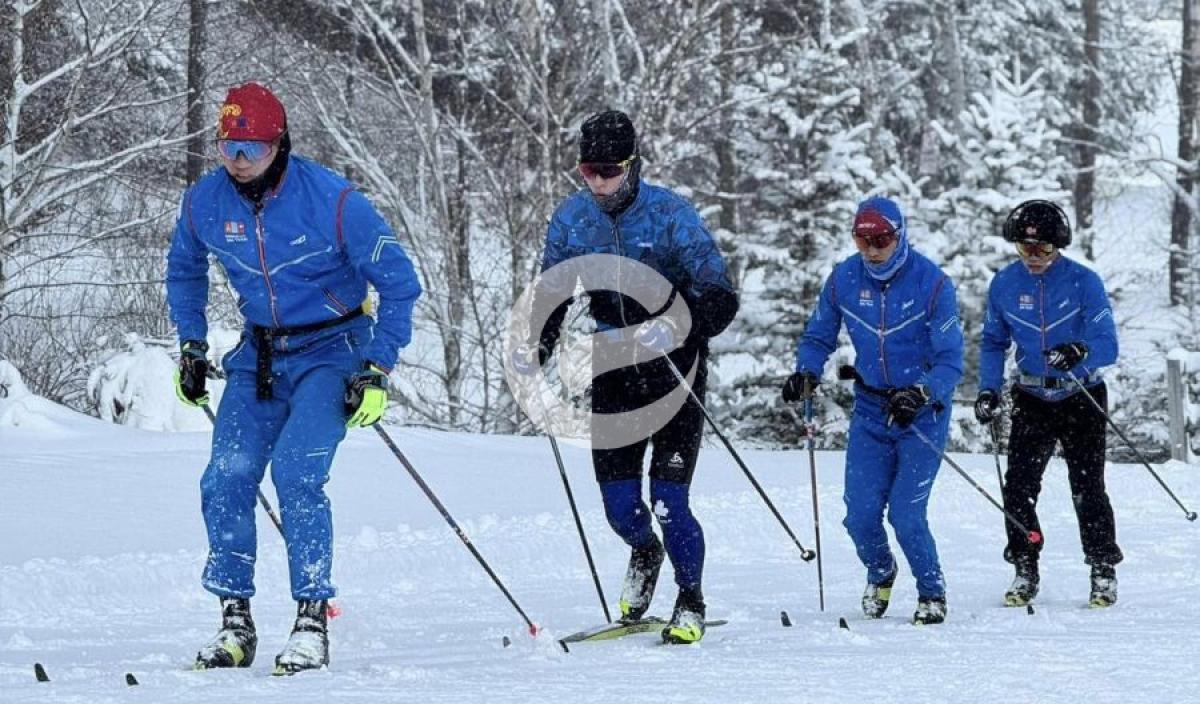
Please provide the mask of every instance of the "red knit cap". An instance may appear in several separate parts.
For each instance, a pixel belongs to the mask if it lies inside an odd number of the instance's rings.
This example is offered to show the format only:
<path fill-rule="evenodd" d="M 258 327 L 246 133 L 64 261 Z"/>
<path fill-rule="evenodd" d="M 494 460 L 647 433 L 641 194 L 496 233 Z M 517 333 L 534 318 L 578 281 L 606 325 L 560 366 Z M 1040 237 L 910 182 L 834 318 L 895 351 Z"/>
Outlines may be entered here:
<path fill-rule="evenodd" d="M 220 110 L 217 132 L 217 139 L 268 141 L 274 141 L 286 130 L 287 122 L 284 107 L 270 90 L 259 84 L 251 82 L 230 89 Z"/>

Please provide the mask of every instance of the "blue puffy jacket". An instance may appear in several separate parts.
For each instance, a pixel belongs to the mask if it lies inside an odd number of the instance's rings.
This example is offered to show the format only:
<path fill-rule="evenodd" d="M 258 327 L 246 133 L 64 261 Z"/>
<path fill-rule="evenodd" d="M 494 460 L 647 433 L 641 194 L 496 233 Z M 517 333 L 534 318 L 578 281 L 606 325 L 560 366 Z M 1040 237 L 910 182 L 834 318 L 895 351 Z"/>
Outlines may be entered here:
<path fill-rule="evenodd" d="M 185 193 L 167 259 L 167 294 L 173 320 L 181 340 L 203 340 L 207 335 L 208 257 L 210 252 L 224 268 L 238 296 L 238 306 L 248 324 L 270 328 L 300 327 L 335 319 L 357 308 L 365 299 L 369 281 L 381 296 L 372 340 L 363 351 L 365 359 L 384 369 L 391 369 L 401 348 L 410 342 L 412 310 L 422 290 L 411 262 L 391 230 L 367 199 L 342 177 L 309 160 L 291 155 L 280 185 L 265 197 L 258 212 L 237 190 L 222 167 L 210 172 Z"/>
<path fill-rule="evenodd" d="M 1032 275 L 1021 261 L 1013 262 L 997 273 L 990 284 L 981 353 L 979 388 L 999 391 L 1003 385 L 1005 357 L 1012 342 L 1016 341 L 1016 362 L 1020 373 L 1037 377 L 1065 378 L 1066 374 L 1048 366 L 1043 352 L 1062 343 L 1082 342 L 1088 347 L 1088 356 L 1071 372 L 1089 384 L 1100 381 L 1099 368 L 1115 363 L 1119 352 L 1116 330 L 1108 297 L 1101 279 L 1094 271 L 1064 256 L 1059 256 L 1041 275 Z M 1050 389 L 1022 385 L 1023 389 L 1047 399 L 1059 398 L 1070 394 L 1073 389 Z"/>
<path fill-rule="evenodd" d="M 730 323 L 737 311 L 737 299 L 720 251 L 696 210 L 688 201 L 668 189 L 641 181 L 635 201 L 614 220 L 601 210 L 588 190 L 584 189 L 567 198 L 557 209 L 549 224 L 542 265 L 543 271 L 570 258 L 590 254 L 613 254 L 637 260 L 664 276 L 689 304 L 695 334 L 705 338 L 715 336 Z M 613 329 L 640 324 L 658 311 L 646 311 L 630 299 L 610 291 L 595 291 L 590 293 L 592 314 L 601 329 Z M 559 316 L 549 325 L 556 340 Z"/>
<path fill-rule="evenodd" d="M 913 249 L 904 264 L 890 280 L 882 282 L 868 275 L 861 254 L 856 254 L 838 264 L 824 285 L 817 308 L 811 316 L 798 346 L 796 370 L 820 375 L 829 356 L 836 348 L 839 330 L 844 321 L 856 353 L 855 366 L 864 383 L 878 389 L 891 389 L 923 384 L 929 389 L 932 399 L 949 409 L 954 389 L 962 374 L 963 339 L 953 283 L 934 263 Z"/>

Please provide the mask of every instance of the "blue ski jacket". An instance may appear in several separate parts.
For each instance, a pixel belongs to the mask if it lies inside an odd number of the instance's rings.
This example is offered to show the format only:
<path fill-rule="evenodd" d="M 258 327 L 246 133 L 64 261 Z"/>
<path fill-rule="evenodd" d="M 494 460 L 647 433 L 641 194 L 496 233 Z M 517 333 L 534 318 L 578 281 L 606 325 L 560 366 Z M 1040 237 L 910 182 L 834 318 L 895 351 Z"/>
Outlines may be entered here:
<path fill-rule="evenodd" d="M 886 281 L 879 281 L 868 274 L 862 256 L 856 254 L 838 264 L 825 283 L 817 305 L 798 344 L 796 370 L 820 375 L 829 356 L 836 349 L 839 330 L 844 321 L 856 353 L 855 366 L 864 384 L 877 389 L 892 389 L 921 384 L 928 388 L 932 399 L 949 409 L 954 389 L 962 374 L 963 340 L 953 283 L 932 261 L 912 249 L 907 260 L 895 275 Z"/>
<path fill-rule="evenodd" d="M 637 260 L 664 276 L 689 305 L 695 333 L 705 338 L 717 335 L 732 321 L 737 309 L 737 298 L 720 251 L 696 210 L 688 201 L 668 189 L 641 181 L 635 202 L 615 219 L 603 213 L 588 190 L 584 189 L 567 198 L 557 209 L 549 223 L 542 265 L 544 271 L 572 257 L 593 254 L 613 254 Z M 612 291 L 592 291 L 591 312 L 601 330 L 615 329 L 638 324 L 653 316 L 657 311 L 646 311 L 629 298 Z"/>
<path fill-rule="evenodd" d="M 290 328 L 311 325 L 341 317 L 357 308 L 366 298 L 368 281 L 381 296 L 372 338 L 363 351 L 366 360 L 388 371 L 395 364 L 399 349 L 410 343 L 413 306 L 422 290 L 412 264 L 393 232 L 367 199 L 342 177 L 310 160 L 291 155 L 279 186 L 265 196 L 260 209 L 241 196 L 222 167 L 211 171 L 184 194 L 167 259 L 167 297 L 180 340 L 203 340 L 207 335 L 208 255 L 212 254 L 224 269 L 238 297 L 238 306 L 248 324 L 268 328 Z"/>
<path fill-rule="evenodd" d="M 1021 261 L 1011 263 L 996 274 L 989 287 L 987 309 L 982 338 L 979 388 L 999 392 L 1004 383 L 1004 367 L 1007 350 L 1016 342 L 1016 363 L 1021 375 L 1045 379 L 1065 379 L 1068 375 L 1047 365 L 1044 351 L 1063 343 L 1082 342 L 1089 348 L 1086 358 L 1072 370 L 1073 374 L 1087 385 L 1100 382 L 1099 368 L 1115 363 L 1119 353 L 1116 329 L 1109 300 L 1101 279 L 1094 271 L 1071 259 L 1059 255 L 1041 275 L 1032 275 Z M 1019 376 L 1017 382 L 1023 389 L 1048 400 L 1064 397 L 1074 392 L 1073 385 L 1059 389 L 1047 388 L 1037 384 L 1023 384 Z"/>

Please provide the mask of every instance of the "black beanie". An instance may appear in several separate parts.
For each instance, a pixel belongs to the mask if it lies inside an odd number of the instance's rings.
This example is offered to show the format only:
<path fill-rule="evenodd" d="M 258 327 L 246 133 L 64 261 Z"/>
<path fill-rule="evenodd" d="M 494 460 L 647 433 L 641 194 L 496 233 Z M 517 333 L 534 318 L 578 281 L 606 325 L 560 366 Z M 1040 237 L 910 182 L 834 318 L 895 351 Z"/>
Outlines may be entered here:
<path fill-rule="evenodd" d="M 620 163 L 637 154 L 637 136 L 633 123 L 625 113 L 615 110 L 607 110 L 593 115 L 586 119 L 581 126 L 580 151 L 580 162 Z"/>

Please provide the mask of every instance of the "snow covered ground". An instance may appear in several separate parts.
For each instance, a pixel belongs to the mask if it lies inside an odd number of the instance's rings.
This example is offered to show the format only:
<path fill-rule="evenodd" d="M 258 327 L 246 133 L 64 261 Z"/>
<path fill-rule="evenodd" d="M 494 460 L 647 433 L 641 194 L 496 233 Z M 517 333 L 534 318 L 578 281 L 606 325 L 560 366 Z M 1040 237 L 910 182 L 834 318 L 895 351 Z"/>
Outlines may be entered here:
<path fill-rule="evenodd" d="M 208 453 L 208 433 L 156 433 L 103 423 L 29 396 L 0 402 L 0 702 L 291 702 L 312 700 L 382 702 L 552 701 L 743 702 L 1179 702 L 1200 700 L 1200 668 L 1195 653 L 1200 620 L 1195 604 L 1200 575 L 1200 525 L 1188 523 L 1141 466 L 1110 466 L 1109 481 L 1126 561 L 1120 568 L 1120 602 L 1109 611 L 1086 608 L 1087 579 L 1062 461 L 1052 460 L 1041 505 L 1048 546 L 1043 559 L 1043 590 L 1034 615 L 999 605 L 1011 571 L 1001 559 L 1001 516 L 947 465 L 939 478 L 930 513 L 949 583 L 950 618 L 943 626 L 920 628 L 907 625 L 916 597 L 910 577 L 903 571 L 887 620 L 862 622 L 858 604 L 864 574 L 840 525 L 841 453 L 818 453 L 827 609 L 818 611 L 816 563 L 805 564 L 722 448 L 709 445 L 701 455 L 694 501 L 709 542 L 706 587 L 711 617 L 731 620 L 695 647 L 663 647 L 653 635 L 577 646 L 564 655 L 553 638 L 604 621 L 545 438 L 485 437 L 393 428 L 390 432 L 546 634 L 535 639 L 523 633 L 522 622 L 372 431 L 355 432 L 342 448 L 330 486 L 337 533 L 336 579 L 342 613 L 333 623 L 331 669 L 285 679 L 268 676 L 274 654 L 284 642 L 293 614 L 281 541 L 260 513 L 259 590 L 253 605 L 260 635 L 259 661 L 248 671 L 194 673 L 188 669 L 197 647 L 216 631 L 217 602 L 197 584 L 205 549 L 197 484 Z M 808 546 L 813 532 L 805 452 L 745 452 L 747 461 Z M 586 450 L 564 446 L 565 457 L 610 602 L 615 602 L 626 552 L 605 525 Z M 1193 466 L 1174 464 L 1159 468 L 1187 504 L 1200 508 L 1200 475 Z M 979 482 L 996 492 L 993 458 L 958 456 Z M 675 593 L 665 579 L 652 611 L 667 614 Z M 35 683 L 32 663 L 43 662 L 53 682 Z M 780 626 L 779 610 L 791 613 L 793 628 Z M 126 688 L 126 671 L 142 684 Z M 837 628 L 843 614 L 852 629 Z"/>

